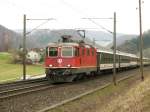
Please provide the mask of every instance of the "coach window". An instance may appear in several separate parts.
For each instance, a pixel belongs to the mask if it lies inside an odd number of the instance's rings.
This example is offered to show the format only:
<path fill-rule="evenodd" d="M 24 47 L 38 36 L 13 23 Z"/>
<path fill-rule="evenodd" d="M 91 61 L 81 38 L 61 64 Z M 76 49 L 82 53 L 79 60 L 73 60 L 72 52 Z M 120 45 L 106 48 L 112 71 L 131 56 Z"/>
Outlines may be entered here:
<path fill-rule="evenodd" d="M 105 52 L 104 55 L 104 60 L 106 64 L 107 57 L 105 56 L 107 56 Z"/>
<path fill-rule="evenodd" d="M 49 50 L 49 56 L 53 56 L 51 57 L 56 56 L 58 55 L 58 51 L 57 47 L 50 47 Z"/>
<path fill-rule="evenodd" d="M 104 53 L 100 53 L 101 63 L 105 63 L 104 58 Z"/>
<path fill-rule="evenodd" d="M 109 63 L 109 54 L 106 54 L 106 63 Z"/>
<path fill-rule="evenodd" d="M 108 54 L 108 63 L 110 63 L 110 54 Z"/>
<path fill-rule="evenodd" d="M 109 54 L 106 53 L 106 63 L 110 62 L 109 61 Z"/>
<path fill-rule="evenodd" d="M 46 56 L 48 56 L 48 47 L 46 47 Z"/>

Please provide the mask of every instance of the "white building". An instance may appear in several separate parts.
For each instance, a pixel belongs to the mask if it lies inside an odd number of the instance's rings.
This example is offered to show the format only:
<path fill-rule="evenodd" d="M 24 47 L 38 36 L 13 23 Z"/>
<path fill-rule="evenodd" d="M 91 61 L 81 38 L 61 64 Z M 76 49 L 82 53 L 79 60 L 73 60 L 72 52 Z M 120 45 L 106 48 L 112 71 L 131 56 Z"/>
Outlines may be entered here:
<path fill-rule="evenodd" d="M 26 56 L 27 60 L 29 61 L 29 60 L 33 63 L 38 63 L 40 60 L 41 59 L 41 55 L 38 53 L 34 51 L 29 51 Z"/>

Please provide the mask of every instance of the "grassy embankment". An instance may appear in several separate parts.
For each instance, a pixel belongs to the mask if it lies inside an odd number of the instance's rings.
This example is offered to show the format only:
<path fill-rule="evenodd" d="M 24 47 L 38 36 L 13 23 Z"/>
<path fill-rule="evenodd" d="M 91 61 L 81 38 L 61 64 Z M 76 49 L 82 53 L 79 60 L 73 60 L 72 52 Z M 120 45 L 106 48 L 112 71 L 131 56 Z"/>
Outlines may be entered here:
<path fill-rule="evenodd" d="M 20 64 L 12 64 L 11 62 L 11 58 L 12 58 L 11 54 L 3 52 L 4 53 L 0 53 L 0 82 L 3 82 L 5 80 L 12 80 L 10 79 L 15 80 L 19 78 L 22 77 L 22 65 Z M 32 75 L 33 77 L 33 75 L 42 74 L 44 73 L 44 69 L 42 65 L 27 65 L 27 73 L 28 75 Z"/>
<path fill-rule="evenodd" d="M 149 77 L 150 71 L 150 67 L 146 67 L 144 72 L 145 76 L 146 74 L 145 81 L 141 81 L 139 76 L 140 76 L 138 69 L 137 71 L 138 77 L 133 77 L 129 79 L 123 81 L 119 83 L 118 84 L 116 87 L 113 85 L 108 86 L 108 87 L 94 93 L 81 98 L 66 104 L 50 111 L 47 112 L 150 112 L 150 75 Z"/>

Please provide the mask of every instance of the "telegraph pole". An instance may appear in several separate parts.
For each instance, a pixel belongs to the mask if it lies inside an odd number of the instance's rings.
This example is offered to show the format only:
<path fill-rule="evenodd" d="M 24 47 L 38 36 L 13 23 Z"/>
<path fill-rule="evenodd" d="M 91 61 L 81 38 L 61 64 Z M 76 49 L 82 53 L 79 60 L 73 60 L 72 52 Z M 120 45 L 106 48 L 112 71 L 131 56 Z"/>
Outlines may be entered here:
<path fill-rule="evenodd" d="M 23 80 L 26 80 L 26 15 L 24 15 L 23 18 Z"/>
<path fill-rule="evenodd" d="M 114 85 L 117 85 L 116 80 L 116 12 L 114 12 L 114 26 L 113 39 L 113 79 Z"/>
<path fill-rule="evenodd" d="M 141 0 L 139 0 L 139 18 L 140 32 L 140 68 L 141 76 L 141 80 L 144 81 L 143 68 L 143 44 L 142 31 L 142 20 L 141 7 Z"/>
<path fill-rule="evenodd" d="M 26 52 L 28 51 L 26 50 L 26 36 L 29 34 L 33 31 L 36 30 L 39 27 L 48 22 L 48 21 L 50 21 L 50 20 L 56 20 L 54 18 L 48 18 L 48 19 L 26 19 L 26 15 L 24 14 L 24 16 L 23 16 L 23 59 L 22 59 L 22 63 L 23 63 L 23 80 L 26 80 Z M 30 32 L 27 33 L 26 31 L 26 22 L 27 20 L 38 20 L 39 21 L 40 20 L 40 21 L 42 20 L 43 21 L 44 20 L 45 22 L 44 22 L 34 28 L 34 29 L 32 29 Z M 45 20 L 46 20 L 46 21 Z"/>

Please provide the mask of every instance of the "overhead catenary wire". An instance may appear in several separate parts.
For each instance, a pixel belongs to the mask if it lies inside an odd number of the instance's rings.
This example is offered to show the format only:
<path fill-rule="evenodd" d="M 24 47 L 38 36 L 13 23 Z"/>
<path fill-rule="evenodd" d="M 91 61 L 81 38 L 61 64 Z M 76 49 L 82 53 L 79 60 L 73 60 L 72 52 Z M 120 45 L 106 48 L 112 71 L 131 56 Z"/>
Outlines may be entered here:
<path fill-rule="evenodd" d="M 113 32 L 104 27 L 93 20 L 94 19 L 88 18 L 84 18 L 82 19 L 87 19 L 96 25 L 100 27 L 102 28 L 100 29 L 102 29 L 112 34 L 113 34 Z"/>
<path fill-rule="evenodd" d="M 28 35 L 32 32 L 36 30 L 38 30 L 36 29 L 47 23 L 51 20 L 57 20 L 53 18 L 48 18 L 50 19 L 25 19 L 28 20 L 47 20 L 43 22 L 39 25 L 34 28 L 30 31 L 25 34 Z"/>
<path fill-rule="evenodd" d="M 67 2 L 65 0 L 60 0 L 62 4 L 62 3 L 70 8 L 75 11 L 79 14 L 83 16 L 84 15 L 85 17 L 89 17 L 88 14 L 86 14 L 85 12 L 83 12 L 83 10 L 80 9 L 79 11 L 79 8 L 74 7 L 73 5 Z M 87 19 L 92 22 L 93 24 L 97 25 L 99 27 L 102 29 L 106 31 L 109 33 L 113 34 L 113 32 L 101 25 L 100 24 L 89 18 Z M 95 19 L 99 19 L 99 18 L 95 18 Z M 113 19 L 113 18 L 109 18 L 109 19 Z M 103 18 L 104 19 L 104 18 Z M 108 18 L 107 19 L 108 19 Z"/>
<path fill-rule="evenodd" d="M 79 14 L 83 16 L 83 15 L 87 17 L 89 15 L 87 14 L 82 10 L 78 8 L 77 8 L 73 5 L 67 2 L 65 1 L 67 0 L 59 0 L 61 3 L 73 10 Z M 19 10 L 22 10 L 23 13 L 25 9 L 26 8 L 22 7 L 19 6 L 13 2 L 9 0 L 6 1 L 11 5 L 15 7 Z M 91 19 L 88 20 L 90 21 L 102 29 L 110 33 L 112 33 L 112 32 L 103 26 Z M 48 23 L 47 22 L 43 22 L 43 23 L 39 25 L 29 32 L 27 32 L 27 35 L 31 33 L 31 32 L 35 30 L 44 24 Z M 41 19 L 33 19 L 36 20 L 43 20 Z M 28 18 L 27 20 L 29 20 Z"/>

